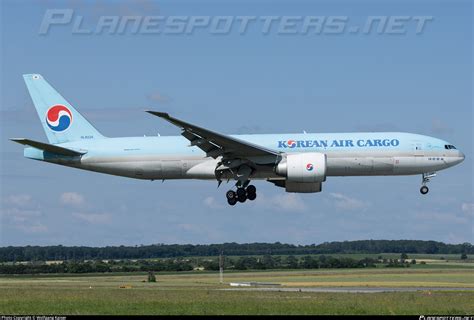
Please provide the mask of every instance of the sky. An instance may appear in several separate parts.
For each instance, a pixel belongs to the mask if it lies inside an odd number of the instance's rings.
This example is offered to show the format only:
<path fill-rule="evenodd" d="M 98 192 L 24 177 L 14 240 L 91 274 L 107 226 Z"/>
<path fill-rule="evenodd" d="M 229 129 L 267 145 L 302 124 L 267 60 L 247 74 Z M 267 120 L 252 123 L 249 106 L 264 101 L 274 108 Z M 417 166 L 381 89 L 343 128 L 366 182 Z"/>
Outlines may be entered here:
<path fill-rule="evenodd" d="M 277 242 L 304 244 L 363 239 L 409 239 L 432 240 L 454 243 L 473 242 L 474 197 L 473 190 L 473 45 L 472 5 L 470 1 L 262 1 L 62 1 L 2 0 L 0 4 L 1 15 L 0 196 L 0 246 L 19 245 L 73 245 L 96 246 L 168 243 Z M 449 141 L 467 156 L 462 164 L 441 172 L 429 183 L 430 193 L 423 197 L 419 192 L 421 176 L 381 177 L 329 177 L 323 186 L 323 192 L 314 194 L 291 194 L 264 181 L 257 181 L 258 199 L 231 207 L 225 201 L 225 192 L 233 185 L 206 181 L 142 181 L 90 172 L 24 159 L 22 146 L 9 141 L 12 136 L 47 141 L 22 78 L 24 73 L 40 73 L 105 136 L 179 135 L 177 128 L 142 111 L 148 109 L 165 111 L 190 122 L 225 134 L 247 133 L 351 132 L 358 131 L 402 131 L 429 135 Z M 98 27 L 103 16 L 124 17 L 230 17 L 244 16 L 281 17 L 268 31 L 259 19 L 241 33 L 235 24 L 228 32 L 215 33 L 210 25 L 172 33 L 135 32 L 131 27 L 121 31 Z M 333 17 L 345 17 L 343 31 L 326 23 L 318 33 L 314 28 L 305 33 L 299 24 L 282 27 L 283 16 L 323 16 L 325 23 Z M 371 17 L 407 17 L 402 27 L 377 31 L 378 23 L 366 33 L 360 31 Z M 41 26 L 50 9 L 73 10 L 70 22 L 50 26 L 47 32 L 42 32 Z M 413 17 L 432 17 L 418 33 Z"/>

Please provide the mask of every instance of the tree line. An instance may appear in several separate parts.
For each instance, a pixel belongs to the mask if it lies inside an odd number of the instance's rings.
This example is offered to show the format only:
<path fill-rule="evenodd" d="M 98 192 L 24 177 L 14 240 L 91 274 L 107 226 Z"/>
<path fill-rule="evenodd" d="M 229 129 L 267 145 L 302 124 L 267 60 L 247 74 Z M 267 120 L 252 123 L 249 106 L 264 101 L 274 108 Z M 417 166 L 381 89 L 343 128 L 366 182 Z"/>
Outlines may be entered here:
<path fill-rule="evenodd" d="M 219 271 L 219 257 L 214 258 L 191 258 L 139 260 L 121 260 L 67 261 L 52 263 L 38 262 L 6 263 L 0 264 L 0 274 L 33 274 L 66 273 L 74 274 L 87 273 L 130 272 L 161 272 L 202 270 L 213 271 Z M 346 258 L 327 256 L 323 255 L 319 256 L 277 256 L 266 255 L 259 257 L 252 256 L 234 257 L 225 257 L 223 261 L 225 270 L 260 270 L 283 269 L 308 269 L 331 268 L 372 268 L 383 261 L 371 258 L 366 258 L 358 260 L 350 258 Z M 396 259 L 389 262 L 397 261 L 397 265 L 389 265 L 387 260 L 385 262 L 387 266 L 409 266 L 409 263 L 400 263 Z"/>
<path fill-rule="evenodd" d="M 217 256 L 222 252 L 227 256 L 276 255 L 301 255 L 324 254 L 357 253 L 363 254 L 396 253 L 441 254 L 474 254 L 474 247 L 471 243 L 455 244 L 446 244 L 441 242 L 414 240 L 358 240 L 360 241 L 326 242 L 321 244 L 301 245 L 282 244 L 278 242 L 274 243 L 249 243 L 245 244 L 231 243 L 202 245 L 180 244 L 160 244 L 133 246 L 117 246 L 97 247 L 75 246 L 16 246 L 0 247 L 0 262 L 22 261 L 79 260 L 128 259 L 144 259 L 190 257 Z"/>

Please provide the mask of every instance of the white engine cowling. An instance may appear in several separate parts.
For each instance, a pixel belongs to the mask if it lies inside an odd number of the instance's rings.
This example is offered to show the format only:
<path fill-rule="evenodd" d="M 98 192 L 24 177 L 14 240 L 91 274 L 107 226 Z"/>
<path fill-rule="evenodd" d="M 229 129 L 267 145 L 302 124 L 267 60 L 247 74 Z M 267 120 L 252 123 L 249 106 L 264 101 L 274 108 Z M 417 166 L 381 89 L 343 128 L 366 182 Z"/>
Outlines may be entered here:
<path fill-rule="evenodd" d="M 287 154 L 285 158 L 278 164 L 275 171 L 278 175 L 286 177 L 287 181 L 293 182 L 312 183 L 322 182 L 326 180 L 326 171 L 327 167 L 326 162 L 326 155 L 322 153 L 299 153 L 297 154 Z"/>

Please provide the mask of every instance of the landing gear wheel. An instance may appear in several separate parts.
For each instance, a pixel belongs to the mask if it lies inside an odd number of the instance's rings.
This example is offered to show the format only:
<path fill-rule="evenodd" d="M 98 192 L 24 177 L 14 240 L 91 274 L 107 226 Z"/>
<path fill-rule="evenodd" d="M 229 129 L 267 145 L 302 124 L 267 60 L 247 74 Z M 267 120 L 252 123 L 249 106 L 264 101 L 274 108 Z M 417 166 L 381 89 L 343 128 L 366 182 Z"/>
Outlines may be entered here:
<path fill-rule="evenodd" d="M 249 185 L 247 188 L 247 193 L 249 194 L 253 193 L 254 195 L 256 192 L 256 187 L 253 185 Z"/>
<path fill-rule="evenodd" d="M 227 201 L 229 205 L 233 206 L 237 203 L 237 199 L 235 197 L 233 198 L 228 198 Z"/>
<path fill-rule="evenodd" d="M 246 196 L 246 190 L 243 188 L 238 188 L 236 192 L 237 196 L 237 198 L 242 198 Z"/>
<path fill-rule="evenodd" d="M 256 199 L 256 187 L 253 185 L 249 185 L 246 190 L 247 192 L 247 199 L 251 200 L 252 201 Z"/>
<path fill-rule="evenodd" d="M 237 195 L 236 194 L 233 190 L 230 190 L 226 192 L 226 197 L 228 200 L 232 199 L 236 199 Z"/>
<path fill-rule="evenodd" d="M 237 200 L 242 203 L 246 201 L 247 199 L 247 195 L 245 194 L 242 196 L 237 196 Z"/>
<path fill-rule="evenodd" d="M 247 194 L 245 189 L 243 188 L 238 188 L 236 193 L 237 195 L 237 199 L 238 201 L 243 203 L 244 202 L 247 200 Z"/>
<path fill-rule="evenodd" d="M 247 198 L 247 199 L 251 201 L 255 200 L 257 195 L 255 194 L 257 193 L 248 193 Z"/>
<path fill-rule="evenodd" d="M 426 186 L 422 186 L 420 189 L 420 193 L 424 195 L 428 193 L 429 192 L 429 188 Z"/>

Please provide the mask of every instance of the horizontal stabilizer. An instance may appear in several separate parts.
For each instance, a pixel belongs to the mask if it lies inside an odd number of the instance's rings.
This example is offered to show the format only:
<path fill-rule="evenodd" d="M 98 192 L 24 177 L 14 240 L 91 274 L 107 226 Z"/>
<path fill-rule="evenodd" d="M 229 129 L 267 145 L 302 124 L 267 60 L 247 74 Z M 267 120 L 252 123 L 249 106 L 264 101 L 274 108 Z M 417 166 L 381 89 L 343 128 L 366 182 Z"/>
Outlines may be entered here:
<path fill-rule="evenodd" d="M 18 143 L 21 144 L 29 146 L 42 150 L 53 153 L 66 156 L 80 156 L 88 152 L 86 151 L 77 151 L 62 147 L 55 145 L 45 143 L 23 138 L 11 138 L 10 140 Z"/>

